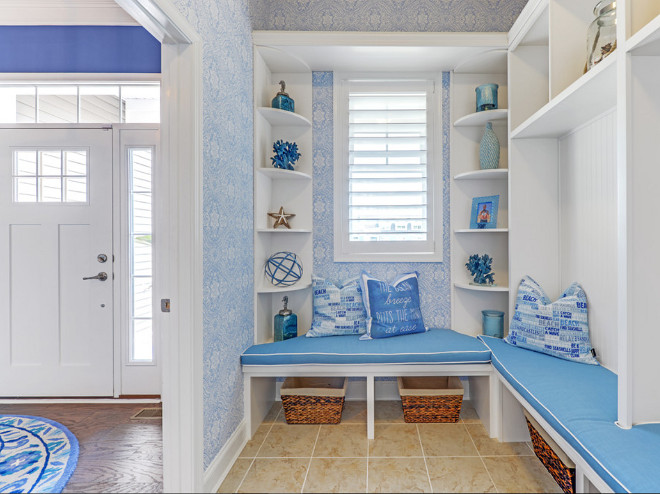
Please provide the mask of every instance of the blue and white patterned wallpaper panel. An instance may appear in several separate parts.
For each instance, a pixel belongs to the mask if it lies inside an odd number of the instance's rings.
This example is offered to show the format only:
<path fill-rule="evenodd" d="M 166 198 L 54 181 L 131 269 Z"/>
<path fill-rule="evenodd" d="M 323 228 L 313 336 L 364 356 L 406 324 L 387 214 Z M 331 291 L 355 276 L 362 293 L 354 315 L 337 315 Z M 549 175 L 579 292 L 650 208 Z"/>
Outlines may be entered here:
<path fill-rule="evenodd" d="M 442 73 L 442 122 L 443 126 L 442 161 L 443 193 L 442 201 L 443 215 L 443 263 L 340 263 L 334 261 L 334 227 L 333 170 L 334 162 L 333 139 L 333 72 L 313 72 L 313 167 L 314 274 L 337 282 L 360 275 L 362 268 L 379 279 L 395 280 L 398 274 L 414 271 L 419 271 L 420 292 L 424 321 L 427 326 L 438 327 L 450 327 L 450 260 L 449 237 L 449 133 L 450 126 L 449 73 Z"/>
<path fill-rule="evenodd" d="M 250 0 L 250 10 L 253 29 L 258 30 L 342 31 L 444 32 L 501 32 L 508 31 L 528 0 Z"/>
<path fill-rule="evenodd" d="M 240 366 L 240 355 L 253 341 L 253 112 L 252 108 L 253 82 L 251 31 L 246 0 L 173 0 L 203 40 L 203 97 L 204 101 L 203 130 L 203 238 L 203 314 L 204 336 L 203 341 L 204 459 L 206 469 L 243 419 L 243 381 Z"/>

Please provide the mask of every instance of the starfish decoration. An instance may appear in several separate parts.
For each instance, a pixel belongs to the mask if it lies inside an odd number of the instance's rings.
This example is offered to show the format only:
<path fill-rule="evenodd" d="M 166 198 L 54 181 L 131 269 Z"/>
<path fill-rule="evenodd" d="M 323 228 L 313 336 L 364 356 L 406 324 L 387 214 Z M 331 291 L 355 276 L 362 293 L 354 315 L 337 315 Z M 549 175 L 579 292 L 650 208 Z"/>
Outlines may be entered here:
<path fill-rule="evenodd" d="M 276 220 L 274 223 L 273 228 L 274 229 L 281 225 L 285 226 L 286 228 L 290 229 L 291 227 L 288 222 L 289 218 L 295 217 L 295 214 L 285 213 L 284 208 L 280 206 L 279 212 L 275 213 L 268 212 L 268 215 Z"/>

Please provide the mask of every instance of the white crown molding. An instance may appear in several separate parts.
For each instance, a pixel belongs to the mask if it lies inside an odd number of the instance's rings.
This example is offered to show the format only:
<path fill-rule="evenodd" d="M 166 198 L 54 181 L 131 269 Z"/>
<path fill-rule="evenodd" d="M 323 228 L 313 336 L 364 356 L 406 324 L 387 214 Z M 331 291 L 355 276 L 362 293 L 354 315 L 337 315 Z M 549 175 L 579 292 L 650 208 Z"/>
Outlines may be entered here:
<path fill-rule="evenodd" d="M 5 25 L 103 25 L 126 26 L 140 26 L 133 18 L 113 0 L 0 0 L 0 24 Z"/>

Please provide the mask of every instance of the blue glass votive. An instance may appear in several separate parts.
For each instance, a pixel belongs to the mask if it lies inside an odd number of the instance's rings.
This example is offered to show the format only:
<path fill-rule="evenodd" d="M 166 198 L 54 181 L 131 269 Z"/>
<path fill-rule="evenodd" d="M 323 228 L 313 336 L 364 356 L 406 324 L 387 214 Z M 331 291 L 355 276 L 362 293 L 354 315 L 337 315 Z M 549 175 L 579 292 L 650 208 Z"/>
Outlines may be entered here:
<path fill-rule="evenodd" d="M 503 338 L 503 322 L 504 312 L 495 310 L 482 310 L 482 327 L 484 335 L 500 338 Z"/>
<path fill-rule="evenodd" d="M 481 111 L 498 109 L 498 84 L 491 83 L 478 86 L 475 90 L 476 94 L 476 111 L 479 112 Z"/>

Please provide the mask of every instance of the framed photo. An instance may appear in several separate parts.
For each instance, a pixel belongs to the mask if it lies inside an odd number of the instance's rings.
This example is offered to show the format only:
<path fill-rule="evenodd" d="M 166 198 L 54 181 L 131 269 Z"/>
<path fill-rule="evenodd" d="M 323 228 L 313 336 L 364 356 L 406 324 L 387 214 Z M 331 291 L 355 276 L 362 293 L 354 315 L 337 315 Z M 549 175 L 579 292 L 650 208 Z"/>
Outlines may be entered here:
<path fill-rule="evenodd" d="M 470 229 L 493 229 L 497 228 L 497 219 L 499 203 L 499 195 L 492 196 L 478 197 L 473 198 L 472 204 L 472 208 L 470 225 Z"/>

